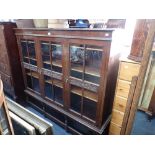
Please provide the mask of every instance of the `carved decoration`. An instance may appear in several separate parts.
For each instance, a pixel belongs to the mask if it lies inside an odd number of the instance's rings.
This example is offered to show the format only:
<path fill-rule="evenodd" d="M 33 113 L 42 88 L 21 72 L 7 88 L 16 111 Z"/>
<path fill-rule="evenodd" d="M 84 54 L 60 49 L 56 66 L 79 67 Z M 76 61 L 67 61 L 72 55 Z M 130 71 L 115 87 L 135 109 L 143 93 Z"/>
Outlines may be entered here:
<path fill-rule="evenodd" d="M 70 84 L 72 84 L 79 87 L 87 89 L 94 92 L 98 92 L 98 87 L 100 86 L 97 86 L 97 85 L 85 82 L 75 79 L 70 79 Z"/>
<path fill-rule="evenodd" d="M 24 68 L 29 69 L 33 71 L 38 72 L 38 67 L 35 66 L 30 64 L 26 63 L 23 62 L 23 64 Z"/>

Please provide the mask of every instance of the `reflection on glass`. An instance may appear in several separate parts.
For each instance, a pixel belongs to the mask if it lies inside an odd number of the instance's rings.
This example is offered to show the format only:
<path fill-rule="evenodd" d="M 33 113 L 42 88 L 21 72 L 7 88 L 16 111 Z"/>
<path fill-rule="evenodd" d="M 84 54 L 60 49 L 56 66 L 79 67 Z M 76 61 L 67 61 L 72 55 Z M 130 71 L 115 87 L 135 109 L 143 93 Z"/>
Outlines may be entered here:
<path fill-rule="evenodd" d="M 23 60 L 24 62 L 29 63 L 33 65 L 37 65 L 36 58 L 35 49 L 35 45 L 34 41 L 26 40 L 21 40 L 21 46 L 22 50 Z"/>
<path fill-rule="evenodd" d="M 29 55 L 30 58 L 34 58 L 35 59 L 36 58 L 35 53 L 35 45 L 33 41 L 28 41 L 28 45 Z"/>
<path fill-rule="evenodd" d="M 27 86 L 32 89 L 32 84 L 31 75 L 31 71 L 27 69 L 25 69 L 27 82 Z"/>
<path fill-rule="evenodd" d="M 61 45 L 57 43 L 53 43 L 51 44 L 52 58 L 52 70 L 56 72 L 60 72 L 61 74 L 62 70 L 62 45 Z"/>
<path fill-rule="evenodd" d="M 93 120 L 95 120 L 96 116 L 96 109 L 97 107 L 96 102 L 93 101 L 89 99 L 84 97 L 83 102 L 83 115 Z"/>
<path fill-rule="evenodd" d="M 21 42 L 22 53 L 23 57 L 23 61 L 27 63 L 28 63 L 28 57 L 27 46 L 27 42 L 23 40 Z"/>
<path fill-rule="evenodd" d="M 50 54 L 50 49 L 49 42 L 41 42 L 42 57 L 43 63 L 43 68 L 45 68 L 51 70 Z"/>
<path fill-rule="evenodd" d="M 45 83 L 45 96 L 53 100 L 53 87 L 52 89 L 53 85 L 52 87 L 52 81 L 51 77 L 45 75 L 44 77 Z"/>
<path fill-rule="evenodd" d="M 37 72 L 31 71 L 27 69 L 25 70 L 26 72 L 27 82 L 27 86 L 33 90 L 37 92 L 40 92 L 39 79 L 39 74 Z"/>
<path fill-rule="evenodd" d="M 85 57 L 85 74 L 84 79 L 87 81 L 99 84 L 100 75 L 100 71 L 102 59 L 102 48 L 97 46 L 86 46 Z"/>
<path fill-rule="evenodd" d="M 54 100 L 55 102 L 59 104 L 63 104 L 63 85 L 61 81 L 56 79 L 52 79 L 51 77 L 45 75 L 44 77 L 45 81 L 45 96 L 49 98 L 50 99 Z"/>
<path fill-rule="evenodd" d="M 33 85 L 32 89 L 37 92 L 40 92 L 39 80 L 39 76 L 38 73 L 34 72 L 31 73 L 32 77 L 32 81 Z"/>
<path fill-rule="evenodd" d="M 55 101 L 60 104 L 63 104 L 63 85 L 61 81 L 59 80 L 53 79 L 53 85 L 54 97 L 54 101 Z"/>
<path fill-rule="evenodd" d="M 70 96 L 70 100 L 71 104 L 70 102 L 70 108 L 75 111 L 79 113 L 81 113 L 82 98 L 82 88 L 71 85 L 71 90 L 69 91 L 71 91 Z"/>
<path fill-rule="evenodd" d="M 84 56 L 84 45 L 80 45 L 78 46 L 79 45 L 72 46 L 74 45 L 70 46 L 70 57 L 71 69 L 70 74 L 72 77 L 76 77 L 77 78 L 82 79 L 83 75 L 82 72 L 83 72 Z"/>

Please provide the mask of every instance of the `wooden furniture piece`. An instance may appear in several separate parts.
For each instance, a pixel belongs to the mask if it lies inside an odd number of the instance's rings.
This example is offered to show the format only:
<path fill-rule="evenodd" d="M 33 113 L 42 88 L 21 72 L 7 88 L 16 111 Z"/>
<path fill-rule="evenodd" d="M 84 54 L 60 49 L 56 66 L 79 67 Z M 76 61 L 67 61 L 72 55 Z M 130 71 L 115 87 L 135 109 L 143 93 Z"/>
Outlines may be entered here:
<path fill-rule="evenodd" d="M 133 37 L 133 41 L 132 43 L 130 55 L 129 54 L 128 58 L 134 61 L 141 62 L 143 55 L 145 44 L 148 34 L 149 27 L 150 23 L 150 20 L 142 19 L 138 19 L 136 23 L 135 29 Z"/>
<path fill-rule="evenodd" d="M 143 87 L 141 92 L 141 96 L 139 100 L 138 109 L 143 111 L 150 115 L 152 115 L 152 111 L 150 107 L 151 100 L 153 93 L 155 85 L 155 50 L 154 45 L 155 47 L 155 43 L 154 43 L 150 57 L 147 69 L 145 76 L 144 82 L 143 83 Z"/>
<path fill-rule="evenodd" d="M 14 133 L 11 121 L 9 114 L 8 108 L 6 103 L 3 91 L 3 85 L 1 79 L 0 80 L 0 135 L 9 135 L 14 134 Z"/>
<path fill-rule="evenodd" d="M 127 135 L 128 134 L 132 133 L 130 132 L 132 128 L 135 116 L 137 110 L 140 97 L 142 88 L 143 88 L 143 84 L 145 80 L 145 76 L 147 71 L 147 69 L 149 62 L 150 57 L 152 50 L 155 34 L 155 20 L 148 20 L 148 30 L 146 39 L 145 44 L 143 51 L 143 55 L 140 68 L 139 71 L 138 78 L 136 86 L 135 91 L 133 98 L 132 104 L 133 106 L 132 113 L 130 115 L 130 121 L 128 127 L 128 131 Z"/>
<path fill-rule="evenodd" d="M 0 72 L 1 78 L 3 82 L 4 88 L 4 92 L 8 95 L 14 99 L 22 99 L 24 94 L 24 84 L 23 80 L 22 73 L 21 65 L 19 55 L 18 48 L 16 40 L 16 36 L 15 36 L 13 28 L 16 28 L 16 24 L 15 23 L 7 22 L 3 22 L 1 23 L 0 24 Z"/>
<path fill-rule="evenodd" d="M 45 135 L 52 135 L 53 133 L 53 126 L 52 124 L 48 122 L 44 119 L 33 113 L 27 109 L 20 105 L 14 101 L 7 97 L 6 96 L 6 100 L 8 107 L 10 113 L 11 111 L 11 118 L 13 119 L 12 124 L 16 123 L 14 129 L 16 135 L 16 129 L 21 127 L 22 128 L 25 130 L 27 130 L 26 133 L 22 133 L 25 131 L 21 131 L 17 132 L 19 134 L 28 134 Z M 20 125 L 20 126 L 18 125 L 19 123 Z"/>
<path fill-rule="evenodd" d="M 66 129 L 77 134 L 101 134 L 105 133 L 105 129 L 109 123 L 114 93 L 118 70 L 119 60 L 118 62 L 119 54 L 110 56 L 110 49 L 112 37 L 112 29 L 97 29 L 93 30 L 89 29 L 15 29 L 19 47 L 25 84 L 25 92 L 27 96 L 27 101 L 34 107 L 41 111 L 47 116 L 56 121 Z"/>
<path fill-rule="evenodd" d="M 129 95 L 130 86 L 131 86 L 132 77 L 138 75 L 139 71 L 140 65 L 138 62 L 130 60 L 126 58 L 121 58 L 120 61 L 119 71 L 118 76 L 116 89 L 115 94 L 114 102 L 113 104 L 112 117 L 110 125 L 109 134 L 114 134 L 118 135 L 121 134 L 121 130 L 123 121 L 125 114 L 125 113 L 127 106 L 127 102 Z"/>

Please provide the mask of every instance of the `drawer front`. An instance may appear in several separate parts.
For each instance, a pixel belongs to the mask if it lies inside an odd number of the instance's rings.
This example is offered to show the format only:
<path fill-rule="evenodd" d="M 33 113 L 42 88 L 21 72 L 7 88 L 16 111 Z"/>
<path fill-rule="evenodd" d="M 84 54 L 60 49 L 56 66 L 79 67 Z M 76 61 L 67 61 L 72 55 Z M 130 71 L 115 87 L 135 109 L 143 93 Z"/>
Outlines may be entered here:
<path fill-rule="evenodd" d="M 7 75 L 0 72 L 1 78 L 3 82 L 3 86 L 5 91 L 10 94 L 12 95 L 13 89 L 11 77 Z"/>
<path fill-rule="evenodd" d="M 116 90 L 116 94 L 117 96 L 121 96 L 127 98 L 128 98 L 128 95 L 130 87 L 131 82 L 120 80 L 118 80 L 117 89 Z"/>
<path fill-rule="evenodd" d="M 120 135 L 121 129 L 120 127 L 111 122 L 109 130 L 111 135 Z"/>
<path fill-rule="evenodd" d="M 140 66 L 140 64 L 129 63 L 125 62 L 121 62 L 120 67 L 119 79 L 130 81 L 132 80 L 132 76 L 137 76 L 139 72 Z"/>
<path fill-rule="evenodd" d="M 111 121 L 116 124 L 120 127 L 122 126 L 123 119 L 124 115 L 125 114 L 117 110 L 113 110 L 112 113 L 112 120 Z"/>
<path fill-rule="evenodd" d="M 114 107 L 113 108 L 122 112 L 125 112 L 127 101 L 127 99 L 123 97 L 117 96 L 115 96 L 114 105 Z"/>

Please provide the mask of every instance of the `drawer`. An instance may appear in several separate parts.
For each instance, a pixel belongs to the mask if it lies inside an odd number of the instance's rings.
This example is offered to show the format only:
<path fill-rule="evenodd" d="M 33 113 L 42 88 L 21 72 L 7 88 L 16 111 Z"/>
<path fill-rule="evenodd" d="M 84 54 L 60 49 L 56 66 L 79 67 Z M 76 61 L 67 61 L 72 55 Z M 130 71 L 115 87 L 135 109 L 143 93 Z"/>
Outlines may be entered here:
<path fill-rule="evenodd" d="M 120 127 L 122 126 L 123 119 L 124 115 L 125 114 L 117 110 L 113 109 L 112 114 L 112 118 L 111 122 L 112 122 Z"/>
<path fill-rule="evenodd" d="M 130 81 L 132 80 L 132 76 L 137 76 L 139 72 L 140 66 L 140 64 L 129 63 L 125 62 L 121 62 L 120 64 L 119 79 Z"/>
<path fill-rule="evenodd" d="M 112 135 L 120 135 L 121 129 L 120 127 L 111 122 L 109 130 L 109 133 Z"/>
<path fill-rule="evenodd" d="M 113 108 L 122 112 L 125 112 L 127 101 L 127 99 L 123 97 L 117 96 L 115 96 L 114 104 Z"/>
<path fill-rule="evenodd" d="M 129 91 L 131 82 L 120 80 L 118 80 L 116 91 L 116 95 L 118 96 L 122 96 L 123 97 L 128 98 Z"/>
<path fill-rule="evenodd" d="M 1 77 L 3 84 L 4 90 L 10 94 L 11 92 L 12 94 L 12 82 L 11 77 L 7 75 L 0 72 Z"/>

